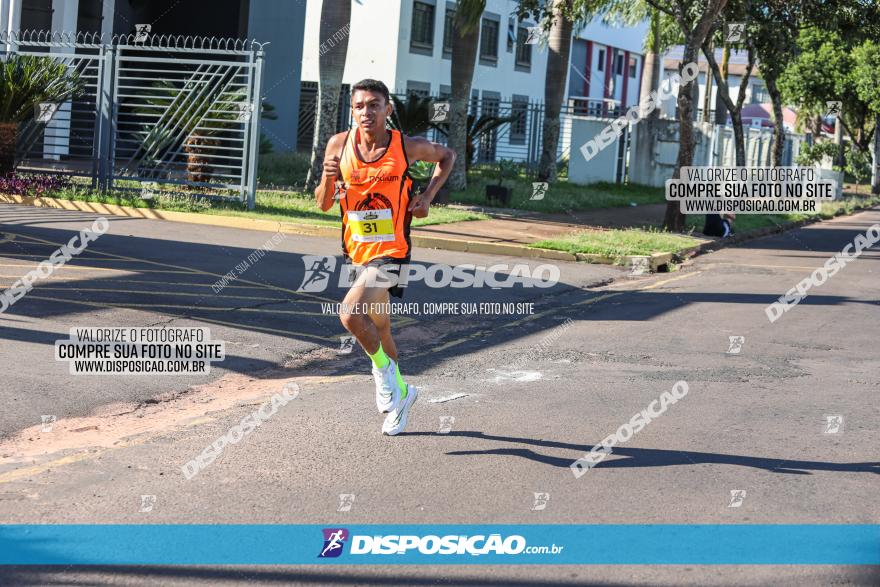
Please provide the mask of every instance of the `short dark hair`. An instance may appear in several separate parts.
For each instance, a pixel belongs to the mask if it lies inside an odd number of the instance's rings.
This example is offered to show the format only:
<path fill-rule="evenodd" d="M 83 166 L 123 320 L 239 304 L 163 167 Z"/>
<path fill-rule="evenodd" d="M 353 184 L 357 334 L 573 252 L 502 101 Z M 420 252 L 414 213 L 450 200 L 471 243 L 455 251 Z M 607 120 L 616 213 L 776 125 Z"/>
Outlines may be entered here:
<path fill-rule="evenodd" d="M 387 87 L 382 81 L 367 78 L 360 81 L 353 85 L 351 89 L 352 97 L 357 90 L 369 91 L 379 93 L 384 97 L 386 103 L 390 103 L 390 95 Z"/>

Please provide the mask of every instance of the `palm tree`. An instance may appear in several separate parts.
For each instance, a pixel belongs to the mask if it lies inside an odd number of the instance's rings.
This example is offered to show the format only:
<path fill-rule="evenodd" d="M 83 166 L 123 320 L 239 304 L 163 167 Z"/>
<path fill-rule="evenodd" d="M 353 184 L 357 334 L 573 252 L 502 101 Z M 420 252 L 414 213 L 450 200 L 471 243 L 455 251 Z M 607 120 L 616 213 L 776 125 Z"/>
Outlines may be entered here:
<path fill-rule="evenodd" d="M 226 83 L 235 75 L 231 72 L 206 83 L 186 82 L 182 85 L 166 80 L 154 82 L 147 92 L 144 103 L 132 109 L 143 121 L 139 130 L 134 133 L 140 141 L 140 146 L 123 166 L 132 171 L 141 166 L 154 173 L 165 161 L 173 160 L 180 150 L 186 153 L 188 182 L 205 183 L 211 182 L 215 172 L 211 156 L 213 151 L 222 144 L 224 138 L 229 138 L 229 131 L 241 126 L 242 106 L 248 103 L 248 91 L 244 88 L 225 90 Z M 272 120 L 277 119 L 274 107 L 264 101 L 261 106 L 261 118 Z M 261 135 L 261 154 L 264 148 Z"/>
<path fill-rule="evenodd" d="M 457 153 L 466 153 L 468 144 L 468 108 L 479 37 L 479 25 L 482 13 L 485 8 L 485 0 L 460 0 L 454 20 L 454 31 L 451 61 L 451 90 L 448 137 L 448 146 Z M 467 185 L 467 157 L 457 157 L 447 183 L 452 190 L 465 190 Z"/>
<path fill-rule="evenodd" d="M 473 113 L 469 113 L 467 116 L 466 137 L 467 136 L 464 161 L 466 172 L 470 170 L 470 166 L 473 162 L 476 149 L 475 144 L 480 138 L 491 133 L 500 126 L 513 122 L 516 117 L 502 117 L 487 115 L 481 115 L 478 117 Z M 438 131 L 448 136 L 448 127 L 445 125 L 435 125 Z"/>
<path fill-rule="evenodd" d="M 556 165 L 560 126 L 560 112 L 565 93 L 573 25 L 572 18 L 563 10 L 571 8 L 571 0 L 554 0 L 551 25 L 549 33 L 548 46 L 549 51 L 545 76 L 545 102 L 542 135 L 542 148 L 538 171 L 539 181 L 554 181 L 556 177 Z"/>
<path fill-rule="evenodd" d="M 432 128 L 437 128 L 438 124 L 431 122 L 432 98 L 427 96 L 420 96 L 414 93 L 409 93 L 404 101 L 394 95 L 390 96 L 394 107 L 388 120 L 389 124 L 393 129 L 398 130 L 407 135 L 420 135 Z"/>
<path fill-rule="evenodd" d="M 696 63 L 700 49 L 713 27 L 715 21 L 725 8 L 728 0 L 709 0 L 704 4 L 699 4 L 694 0 L 645 0 L 649 5 L 673 18 L 680 28 L 684 45 L 681 66 L 690 63 Z M 692 166 L 696 142 L 693 120 L 693 90 L 697 83 L 694 79 L 680 85 L 678 94 L 679 148 L 672 179 L 679 179 L 682 167 Z M 664 218 L 663 227 L 671 231 L 680 231 L 684 229 L 684 215 L 679 211 L 679 202 L 668 202 Z"/>
<path fill-rule="evenodd" d="M 323 165 L 324 147 L 336 130 L 339 100 L 348 47 L 348 29 L 350 22 L 351 0 L 322 0 L 319 34 L 323 45 L 319 52 L 319 80 L 315 129 L 312 148 L 310 169 L 306 182 L 308 189 L 313 188 L 321 178 Z"/>
<path fill-rule="evenodd" d="M 50 57 L 13 54 L 8 56 L 4 62 L 0 63 L 0 175 L 6 175 L 14 170 L 15 154 L 19 124 L 31 118 L 37 105 L 43 103 L 53 103 L 58 104 L 77 97 L 82 94 L 84 85 L 77 71 L 65 64 L 56 61 Z"/>

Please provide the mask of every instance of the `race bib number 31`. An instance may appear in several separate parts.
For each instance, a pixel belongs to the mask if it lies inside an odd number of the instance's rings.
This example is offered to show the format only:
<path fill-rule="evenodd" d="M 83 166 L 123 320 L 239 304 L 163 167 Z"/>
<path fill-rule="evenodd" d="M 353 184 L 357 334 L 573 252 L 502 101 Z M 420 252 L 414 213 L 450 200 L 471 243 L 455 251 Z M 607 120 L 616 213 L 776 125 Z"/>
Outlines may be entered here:
<path fill-rule="evenodd" d="M 353 240 L 357 242 L 382 242 L 394 240 L 394 229 L 391 209 L 386 209 L 376 210 L 352 211 L 347 212 L 347 220 Z"/>

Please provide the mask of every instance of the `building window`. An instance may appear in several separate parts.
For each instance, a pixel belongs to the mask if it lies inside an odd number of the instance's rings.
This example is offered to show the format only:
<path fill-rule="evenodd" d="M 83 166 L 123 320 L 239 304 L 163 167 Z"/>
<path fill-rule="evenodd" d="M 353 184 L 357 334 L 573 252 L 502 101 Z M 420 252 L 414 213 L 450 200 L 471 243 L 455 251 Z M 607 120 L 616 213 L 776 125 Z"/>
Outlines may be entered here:
<path fill-rule="evenodd" d="M 420 97 L 430 97 L 431 87 L 430 83 L 408 80 L 406 87 L 406 95 L 413 94 Z"/>
<path fill-rule="evenodd" d="M 517 33 L 517 39 L 515 59 L 515 68 L 520 71 L 530 71 L 532 59 L 532 45 L 526 43 L 529 32 L 527 27 L 519 26 Z"/>
<path fill-rule="evenodd" d="M 454 19 L 455 21 L 455 10 L 447 8 L 445 12 L 443 42 L 443 57 L 447 58 L 451 58 L 452 53 L 455 28 Z"/>
<path fill-rule="evenodd" d="M 617 54 L 615 61 L 615 75 L 623 75 L 623 55 Z"/>
<path fill-rule="evenodd" d="M 629 78 L 636 78 L 637 68 L 637 59 L 633 57 L 630 57 L 629 64 Z"/>
<path fill-rule="evenodd" d="M 482 22 L 480 38 L 480 63 L 487 65 L 496 65 L 498 57 L 499 29 L 500 25 L 499 21 L 491 18 L 483 18 Z"/>
<path fill-rule="evenodd" d="M 527 130 L 528 102 L 529 100 L 527 96 L 514 95 L 512 98 L 510 115 L 514 120 L 510 123 L 509 144 L 524 144 Z"/>
<path fill-rule="evenodd" d="M 762 104 L 770 101 L 768 93 L 763 85 L 754 85 L 752 88 L 751 99 L 751 103 L 756 104 Z"/>
<path fill-rule="evenodd" d="M 488 162 L 495 161 L 498 130 L 497 128 L 489 132 L 482 134 L 479 140 L 479 153 L 478 160 L 482 162 Z M 500 94 L 496 92 L 488 91 L 483 90 L 482 95 L 480 117 L 495 117 L 499 116 L 500 101 Z"/>
<path fill-rule="evenodd" d="M 35 31 L 52 31 L 52 22 L 53 4 L 52 0 L 25 0 L 20 3 L 21 9 L 19 30 L 24 31 L 28 30 Z M 3 3 L 7 5 L 8 11 L 8 3 Z"/>
<path fill-rule="evenodd" d="M 598 71 L 604 71 L 605 65 L 605 49 L 599 49 L 598 54 Z"/>
<path fill-rule="evenodd" d="M 78 10 L 77 31 L 101 33 L 103 15 L 102 17 L 103 4 L 101 0 L 80 0 Z"/>
<path fill-rule="evenodd" d="M 416 1 L 413 5 L 413 11 L 411 33 L 411 50 L 421 53 L 427 52 L 429 55 L 433 48 L 434 18 L 434 6 L 423 2 Z"/>

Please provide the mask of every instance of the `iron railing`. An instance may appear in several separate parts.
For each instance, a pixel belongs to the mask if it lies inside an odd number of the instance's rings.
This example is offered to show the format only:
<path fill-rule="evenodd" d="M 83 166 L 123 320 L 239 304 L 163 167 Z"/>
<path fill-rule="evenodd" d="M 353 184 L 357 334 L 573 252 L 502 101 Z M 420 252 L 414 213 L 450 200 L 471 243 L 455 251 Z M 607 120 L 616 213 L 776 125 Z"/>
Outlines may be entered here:
<path fill-rule="evenodd" d="M 475 140 L 475 163 L 488 163 L 506 160 L 524 163 L 528 169 L 536 169 L 540 159 L 542 146 L 544 105 L 540 103 L 509 100 L 482 99 L 470 101 L 470 111 L 478 117 L 483 115 L 515 118 L 514 122 L 504 124 Z M 588 116 L 612 119 L 620 116 L 621 112 L 617 104 L 612 101 L 572 97 L 560 110 L 560 135 L 557 152 L 557 162 L 568 160 L 570 148 L 571 120 L 573 116 Z M 318 108 L 317 99 L 317 82 L 302 82 L 297 145 L 297 150 L 310 151 L 314 134 L 315 114 Z M 343 85 L 338 112 L 337 132 L 342 132 L 356 125 L 351 117 L 348 86 Z M 446 145 L 446 134 L 433 128 L 426 133 L 428 139 Z M 406 102 L 407 95 L 398 93 L 397 97 Z M 442 101 L 449 98 L 435 97 L 434 101 Z"/>
<path fill-rule="evenodd" d="M 250 40 L 168 35 L 116 35 L 106 42 L 99 33 L 26 32 L 0 33 L 4 54 L 48 56 L 74 70 L 83 82 L 83 94 L 62 104 L 55 105 L 49 118 L 35 116 L 20 127 L 16 160 L 17 170 L 88 177 L 96 189 L 141 189 L 146 182 L 198 188 L 201 193 L 239 199 L 254 207 L 259 146 L 260 94 L 264 44 Z"/>

